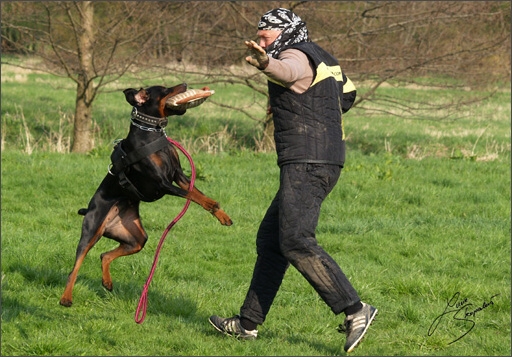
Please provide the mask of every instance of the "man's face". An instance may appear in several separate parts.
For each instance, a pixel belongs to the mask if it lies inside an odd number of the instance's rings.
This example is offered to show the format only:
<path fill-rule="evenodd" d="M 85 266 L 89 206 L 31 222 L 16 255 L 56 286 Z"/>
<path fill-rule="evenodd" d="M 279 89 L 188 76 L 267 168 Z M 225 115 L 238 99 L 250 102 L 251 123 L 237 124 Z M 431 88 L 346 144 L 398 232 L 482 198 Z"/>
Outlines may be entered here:
<path fill-rule="evenodd" d="M 282 30 L 259 30 L 257 31 L 258 41 L 258 45 L 264 49 L 272 44 L 280 34 L 281 34 Z"/>

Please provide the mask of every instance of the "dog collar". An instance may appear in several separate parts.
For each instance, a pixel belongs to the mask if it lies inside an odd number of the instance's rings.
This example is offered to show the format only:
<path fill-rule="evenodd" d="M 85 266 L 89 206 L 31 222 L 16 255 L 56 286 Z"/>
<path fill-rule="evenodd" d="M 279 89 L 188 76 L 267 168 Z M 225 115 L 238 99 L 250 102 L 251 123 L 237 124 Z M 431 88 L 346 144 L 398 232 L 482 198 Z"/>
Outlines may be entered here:
<path fill-rule="evenodd" d="M 133 107 L 131 115 L 131 118 L 139 121 L 145 124 L 153 125 L 155 126 L 159 126 L 163 128 L 168 124 L 168 121 L 166 117 L 162 118 L 159 118 L 140 113 L 138 112 L 136 107 Z"/>

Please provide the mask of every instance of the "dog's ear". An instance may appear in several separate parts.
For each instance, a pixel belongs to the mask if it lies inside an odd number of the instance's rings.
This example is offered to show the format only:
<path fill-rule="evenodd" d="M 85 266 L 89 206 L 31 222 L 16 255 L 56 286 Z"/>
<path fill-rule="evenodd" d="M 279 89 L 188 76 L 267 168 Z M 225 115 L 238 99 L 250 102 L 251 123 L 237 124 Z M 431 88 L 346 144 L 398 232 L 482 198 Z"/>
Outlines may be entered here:
<path fill-rule="evenodd" d="M 149 96 L 147 92 L 142 88 L 138 90 L 137 90 L 133 88 L 128 88 L 123 91 L 123 92 L 128 103 L 129 103 L 133 106 L 140 106 L 144 104 L 149 98 Z"/>

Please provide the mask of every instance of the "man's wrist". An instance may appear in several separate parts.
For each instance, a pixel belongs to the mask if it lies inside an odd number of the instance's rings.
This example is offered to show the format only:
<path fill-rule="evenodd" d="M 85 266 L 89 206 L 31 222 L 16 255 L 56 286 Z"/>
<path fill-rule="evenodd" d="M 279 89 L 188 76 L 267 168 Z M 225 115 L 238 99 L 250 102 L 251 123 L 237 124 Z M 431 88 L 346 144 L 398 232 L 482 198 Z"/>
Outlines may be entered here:
<path fill-rule="evenodd" d="M 266 61 L 261 64 L 257 67 L 259 70 L 263 70 L 267 68 L 269 64 L 269 60 L 267 59 Z"/>

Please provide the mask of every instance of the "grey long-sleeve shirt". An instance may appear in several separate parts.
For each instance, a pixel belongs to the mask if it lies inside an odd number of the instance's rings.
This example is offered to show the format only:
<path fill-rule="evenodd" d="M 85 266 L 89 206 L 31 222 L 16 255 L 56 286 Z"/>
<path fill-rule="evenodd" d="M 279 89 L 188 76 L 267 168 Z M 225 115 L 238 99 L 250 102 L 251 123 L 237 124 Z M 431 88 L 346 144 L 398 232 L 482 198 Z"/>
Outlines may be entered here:
<path fill-rule="evenodd" d="M 279 54 L 278 59 L 269 58 L 269 65 L 262 72 L 270 79 L 280 83 L 296 93 L 300 94 L 306 91 L 312 83 L 314 75 L 310 62 L 306 54 L 299 50 L 291 48 L 283 51 Z M 356 89 L 350 78 L 346 77 L 346 81 L 343 88 L 344 93 L 355 91 Z"/>
<path fill-rule="evenodd" d="M 269 58 L 269 65 L 262 71 L 267 77 L 284 85 L 284 86 L 297 93 L 304 93 L 309 87 L 313 80 L 313 71 L 308 58 L 304 52 L 296 49 L 288 49 L 283 51 L 279 54 L 278 59 Z"/>

